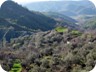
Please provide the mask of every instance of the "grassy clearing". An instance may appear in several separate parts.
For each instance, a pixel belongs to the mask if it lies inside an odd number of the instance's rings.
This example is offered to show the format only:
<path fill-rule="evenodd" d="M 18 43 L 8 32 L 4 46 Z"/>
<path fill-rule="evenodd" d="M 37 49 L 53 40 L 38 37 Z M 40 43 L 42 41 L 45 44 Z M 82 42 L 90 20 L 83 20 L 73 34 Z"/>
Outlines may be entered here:
<path fill-rule="evenodd" d="M 58 27 L 54 29 L 58 32 L 68 32 L 68 28 L 64 27 Z"/>

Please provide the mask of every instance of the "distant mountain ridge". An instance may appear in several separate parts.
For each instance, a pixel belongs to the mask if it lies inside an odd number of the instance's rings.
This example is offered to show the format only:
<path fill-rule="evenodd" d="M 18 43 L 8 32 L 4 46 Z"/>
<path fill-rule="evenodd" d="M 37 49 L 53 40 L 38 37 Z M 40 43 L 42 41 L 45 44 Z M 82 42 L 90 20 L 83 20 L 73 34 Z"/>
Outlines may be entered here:
<path fill-rule="evenodd" d="M 76 20 L 72 18 L 67 16 L 60 13 L 54 12 L 44 12 L 43 14 L 54 19 L 55 20 L 59 22 L 60 23 L 56 25 L 59 26 L 57 25 L 62 26 L 64 26 L 69 27 L 73 29 L 76 28 L 74 29 L 79 29 L 79 26 L 75 24 L 79 22 L 77 21 Z"/>
<path fill-rule="evenodd" d="M 56 19 L 60 19 L 66 21 L 68 21 L 72 23 L 76 23 L 77 22 L 74 18 L 73 20 L 72 18 L 60 13 L 54 12 L 44 12 L 43 14 L 53 18 Z"/>
<path fill-rule="evenodd" d="M 80 14 L 85 14 L 83 15 L 87 14 L 91 15 L 92 14 L 96 14 L 96 11 L 95 6 L 91 1 L 85 0 L 73 1 L 69 0 L 71 1 L 47 1 L 43 2 L 45 1 L 41 2 L 37 2 L 31 3 L 24 5 L 25 6 L 29 9 L 32 10 L 44 12 L 52 11 L 55 12 L 59 12 L 66 15 L 71 16 L 77 15 Z"/>

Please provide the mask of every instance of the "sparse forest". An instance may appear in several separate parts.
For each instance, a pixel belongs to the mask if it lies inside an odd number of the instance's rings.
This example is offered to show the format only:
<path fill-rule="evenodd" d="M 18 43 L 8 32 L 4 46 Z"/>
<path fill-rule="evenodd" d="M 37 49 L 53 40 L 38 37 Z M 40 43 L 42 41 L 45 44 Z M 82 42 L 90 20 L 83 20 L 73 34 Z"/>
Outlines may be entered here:
<path fill-rule="evenodd" d="M 95 64 L 96 56 L 96 30 L 82 33 L 84 32 L 78 32 L 74 30 L 71 30 L 59 32 L 55 29 L 51 31 L 41 32 L 37 33 L 33 35 L 21 37 L 13 39 L 12 39 L 10 43 L 6 43 L 5 46 L 5 48 L 1 48 L 0 51 L 0 59 L 5 70 L 11 71 L 9 70 L 13 67 L 14 61 L 15 60 L 19 60 L 20 62 L 21 68 L 22 66 L 22 71 L 29 72 L 84 72 L 82 71 L 87 72 L 93 68 Z"/>

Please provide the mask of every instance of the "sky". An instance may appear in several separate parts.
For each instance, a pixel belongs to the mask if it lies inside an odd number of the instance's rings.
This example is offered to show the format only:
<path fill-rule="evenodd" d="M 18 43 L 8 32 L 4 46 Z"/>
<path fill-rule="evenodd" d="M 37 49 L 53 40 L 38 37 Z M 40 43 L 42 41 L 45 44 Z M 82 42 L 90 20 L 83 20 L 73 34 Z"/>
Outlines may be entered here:
<path fill-rule="evenodd" d="M 20 4 L 24 4 L 32 2 L 45 1 L 60 1 L 58 0 L 12 0 Z M 89 0 L 92 1 L 95 5 L 96 7 L 96 0 Z M 0 0 L 0 5 L 5 1 L 7 0 Z"/>

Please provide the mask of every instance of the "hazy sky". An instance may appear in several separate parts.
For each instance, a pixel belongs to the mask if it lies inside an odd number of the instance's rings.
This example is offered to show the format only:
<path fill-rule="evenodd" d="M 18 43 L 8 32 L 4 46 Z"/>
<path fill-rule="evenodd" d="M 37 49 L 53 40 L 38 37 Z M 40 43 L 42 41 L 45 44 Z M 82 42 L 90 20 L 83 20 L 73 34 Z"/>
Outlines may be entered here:
<path fill-rule="evenodd" d="M 58 0 L 12 0 L 20 4 L 25 4 L 31 2 L 44 1 L 60 1 Z M 96 7 L 96 0 L 89 0 L 92 1 L 95 5 Z M 7 0 L 0 0 L 0 5 L 5 1 Z"/>

